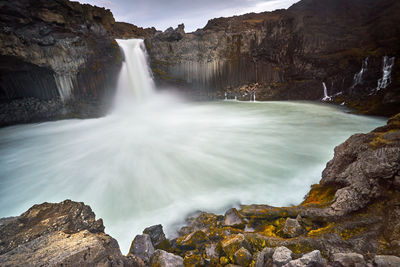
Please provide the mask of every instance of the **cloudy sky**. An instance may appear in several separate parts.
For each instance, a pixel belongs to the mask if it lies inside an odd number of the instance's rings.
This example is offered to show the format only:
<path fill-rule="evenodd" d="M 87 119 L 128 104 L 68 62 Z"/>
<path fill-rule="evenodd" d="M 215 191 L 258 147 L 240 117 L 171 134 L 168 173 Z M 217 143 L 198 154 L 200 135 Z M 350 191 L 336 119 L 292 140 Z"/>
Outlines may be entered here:
<path fill-rule="evenodd" d="M 188 32 L 204 27 L 210 18 L 225 17 L 253 12 L 271 11 L 276 9 L 287 8 L 300 0 L 77 0 L 81 2 L 108 8 L 112 11 L 117 21 L 121 21 L 128 22 L 143 27 L 149 27 L 153 26 L 160 30 L 164 30 L 170 26 L 174 27 L 183 22 L 185 25 L 185 31 Z"/>

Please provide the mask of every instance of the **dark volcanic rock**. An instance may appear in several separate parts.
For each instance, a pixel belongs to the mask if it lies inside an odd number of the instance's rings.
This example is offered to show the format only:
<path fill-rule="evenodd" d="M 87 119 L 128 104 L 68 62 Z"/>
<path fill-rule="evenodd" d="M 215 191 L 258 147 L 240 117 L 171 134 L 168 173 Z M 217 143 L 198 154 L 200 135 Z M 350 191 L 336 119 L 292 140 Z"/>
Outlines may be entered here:
<path fill-rule="evenodd" d="M 121 60 L 119 48 L 111 33 L 114 23 L 114 19 L 111 12 L 105 9 L 63 0 L 33 0 L 7 1 L 1 0 L 0 6 L 0 104 L 2 112 L 1 125 L 38 120 L 45 120 L 69 116 L 80 117 L 92 117 L 104 113 L 114 94 L 116 80 L 121 64 Z M 42 107 L 46 107 L 45 101 L 61 101 L 64 108 L 56 107 L 47 113 L 42 111 Z M 15 115 L 14 109 L 8 107 L 14 100 L 24 104 L 19 108 L 28 116 Z M 28 98 L 34 98 L 41 103 L 41 107 L 37 108 L 26 107 L 29 103 Z"/>
<path fill-rule="evenodd" d="M 104 233 L 104 227 L 101 219 L 96 220 L 95 216 L 90 207 L 83 204 L 67 200 L 58 204 L 42 203 L 44 204 L 34 206 L 20 216 L 3 221 L 0 225 L 0 266 L 41 266 L 46 265 L 59 266 L 135 266 L 132 261 L 121 255 L 117 241 Z"/>
<path fill-rule="evenodd" d="M 223 98 L 225 91 L 233 98 L 235 94 L 239 99 L 248 100 L 248 95 L 244 95 L 239 88 L 251 84 L 257 84 L 257 100 L 279 100 L 296 99 L 317 100 L 323 98 L 323 81 L 325 84 L 329 95 L 333 97 L 334 102 L 346 104 L 364 113 L 390 115 L 400 112 L 400 70 L 398 60 L 400 56 L 400 3 L 396 0 L 303 0 L 286 10 L 282 10 L 210 20 L 204 28 L 192 33 L 183 34 L 179 29 L 167 31 L 145 40 L 152 62 L 152 69 L 160 84 L 172 84 L 192 87 L 190 94 L 205 95 L 210 98 Z M 384 56 L 387 56 L 386 65 L 393 63 L 390 82 L 378 90 L 378 81 L 383 77 Z M 360 74 L 363 63 L 364 71 Z"/>
<path fill-rule="evenodd" d="M 157 31 L 154 27 L 152 28 L 142 28 L 129 23 L 121 22 L 115 22 L 112 28 L 112 31 L 114 38 L 119 39 L 141 38 L 148 38 L 153 36 Z"/>

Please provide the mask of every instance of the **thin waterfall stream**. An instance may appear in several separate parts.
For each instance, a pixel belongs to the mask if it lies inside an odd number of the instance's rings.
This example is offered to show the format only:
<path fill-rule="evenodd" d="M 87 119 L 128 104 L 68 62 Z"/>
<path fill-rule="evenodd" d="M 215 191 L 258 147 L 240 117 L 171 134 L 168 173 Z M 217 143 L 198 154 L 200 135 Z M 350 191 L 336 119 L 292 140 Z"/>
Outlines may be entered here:
<path fill-rule="evenodd" d="M 45 202 L 57 202 L 67 199 L 82 201 L 91 206 L 98 218 L 103 218 L 106 232 L 118 240 L 123 254 L 129 250 L 130 241 L 147 226 L 162 223 L 168 236 L 173 236 L 177 228 L 182 225 L 187 215 L 199 210 L 222 213 L 228 208 L 241 204 L 265 203 L 278 206 L 300 203 L 312 183 L 317 183 L 328 160 L 332 159 L 334 147 L 354 133 L 369 131 L 384 123 L 384 119 L 348 114 L 343 108 L 323 103 L 283 101 L 267 102 L 254 101 L 242 101 L 189 102 L 169 93 L 161 93 L 155 89 L 142 40 L 118 40 L 125 55 L 125 62 L 121 71 L 115 105 L 110 115 L 99 119 L 67 120 L 14 126 L 0 129 L 0 217 L 19 215 L 34 204 Z"/>

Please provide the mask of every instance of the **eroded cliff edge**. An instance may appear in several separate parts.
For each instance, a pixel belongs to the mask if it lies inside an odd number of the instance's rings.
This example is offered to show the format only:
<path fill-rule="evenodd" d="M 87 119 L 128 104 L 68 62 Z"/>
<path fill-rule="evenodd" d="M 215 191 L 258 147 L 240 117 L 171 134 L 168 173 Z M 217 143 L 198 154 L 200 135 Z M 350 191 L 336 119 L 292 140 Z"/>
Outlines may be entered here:
<path fill-rule="evenodd" d="M 121 66 L 121 55 L 118 45 L 113 38 L 113 27 L 115 23 L 112 13 L 106 9 L 64 0 L 28 0 L 14 1 L 0 0 L 0 125 L 56 119 L 67 117 L 94 117 L 102 115 L 107 108 L 114 94 L 117 76 Z"/>
<path fill-rule="evenodd" d="M 82 203 L 67 201 L 57 204 L 46 203 L 34 206 L 19 217 L 0 219 L 0 266 L 21 266 L 28 262 L 35 267 L 44 264 L 55 266 L 225 266 L 229 264 L 244 266 L 397 266 L 400 262 L 400 114 L 390 118 L 386 126 L 380 127 L 367 134 L 355 134 L 335 149 L 334 157 L 326 166 L 319 184 L 313 186 L 301 205 L 279 208 L 266 205 L 244 205 L 237 209 L 229 209 L 224 216 L 202 212 L 188 219 L 185 226 L 180 229 L 177 238 L 170 240 L 166 239 L 161 226 L 152 226 L 144 230 L 143 234 L 135 237 L 128 256 L 122 256 L 116 241 L 104 233 L 104 227 L 101 220 L 96 220 L 90 208 Z"/>
<path fill-rule="evenodd" d="M 327 94 L 338 104 L 343 103 L 363 113 L 390 116 L 400 112 L 400 68 L 398 62 L 400 54 L 400 2 L 395 0 L 303 0 L 288 9 L 210 20 L 204 28 L 192 33 L 184 33 L 184 24 L 175 29 L 169 29 L 163 33 L 157 33 L 146 41 L 151 60 L 153 72 L 160 84 L 182 85 L 182 89 L 193 88 L 188 93 L 207 98 L 223 98 L 226 91 L 228 97 L 249 100 L 255 92 L 257 100 L 318 100 L 324 97 L 324 84 L 327 89 Z"/>

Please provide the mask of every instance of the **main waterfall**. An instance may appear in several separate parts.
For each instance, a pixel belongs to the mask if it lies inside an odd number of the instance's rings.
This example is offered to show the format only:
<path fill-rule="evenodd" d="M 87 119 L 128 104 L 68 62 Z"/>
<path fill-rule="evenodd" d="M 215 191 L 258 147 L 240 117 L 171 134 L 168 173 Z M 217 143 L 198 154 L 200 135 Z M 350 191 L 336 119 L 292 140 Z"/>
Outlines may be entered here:
<path fill-rule="evenodd" d="M 124 56 L 124 60 L 118 82 L 116 99 L 115 104 L 117 109 L 126 106 L 131 106 L 133 102 L 139 102 L 148 98 L 154 92 L 154 84 L 148 62 L 148 59 L 143 39 L 130 39 L 128 40 L 116 40 L 123 51 Z"/>

